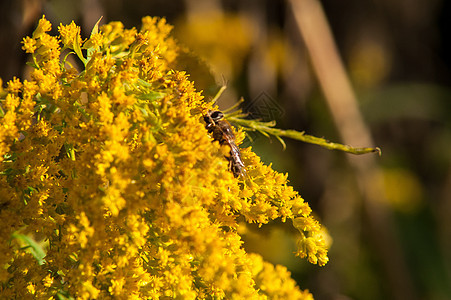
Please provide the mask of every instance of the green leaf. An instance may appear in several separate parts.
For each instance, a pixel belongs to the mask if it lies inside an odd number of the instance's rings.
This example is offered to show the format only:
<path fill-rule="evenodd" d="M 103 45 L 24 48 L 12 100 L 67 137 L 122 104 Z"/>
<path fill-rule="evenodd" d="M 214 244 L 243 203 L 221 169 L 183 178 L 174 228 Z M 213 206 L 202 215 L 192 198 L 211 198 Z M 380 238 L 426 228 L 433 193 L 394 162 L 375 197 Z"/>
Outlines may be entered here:
<path fill-rule="evenodd" d="M 99 31 L 99 24 L 103 17 L 104 16 L 101 16 L 94 26 L 91 32 L 91 36 L 93 36 L 93 35 L 98 33 Z"/>
<path fill-rule="evenodd" d="M 77 55 L 79 58 L 83 63 L 86 67 L 87 62 L 87 59 L 83 56 L 80 43 L 80 39 L 77 37 L 80 35 L 76 35 L 74 42 L 74 50 Z M 80 30 L 78 27 L 78 31 Z"/>
<path fill-rule="evenodd" d="M 87 49 L 87 60 L 89 60 L 95 52 L 100 50 L 99 47 L 90 47 L 88 48 Z M 94 26 L 91 32 L 90 38 L 91 37 L 96 34 L 99 33 L 99 24 L 103 17 L 100 17 L 99 19 Z"/>
<path fill-rule="evenodd" d="M 55 295 L 58 300 L 74 300 L 74 299 L 69 293 L 69 292 L 63 290 L 59 290 L 61 291 L 58 291 L 56 295 Z"/>
<path fill-rule="evenodd" d="M 138 77 L 137 82 L 140 86 L 142 86 L 146 88 L 153 88 L 152 84 L 151 84 L 144 80 L 140 78 L 139 79 Z"/>
<path fill-rule="evenodd" d="M 71 67 L 73 67 L 71 63 L 66 61 L 68 60 L 67 59 L 70 54 L 76 54 L 75 52 L 71 51 L 67 53 L 62 60 L 62 64 L 64 67 L 66 63 Z"/>
<path fill-rule="evenodd" d="M 65 149 L 67 157 L 71 159 L 73 161 L 75 161 L 76 160 L 75 155 L 75 150 L 73 145 L 71 144 L 66 143 L 64 146 L 65 146 Z"/>
<path fill-rule="evenodd" d="M 44 258 L 46 255 L 46 253 L 39 243 L 30 237 L 29 236 L 17 233 L 12 234 L 12 239 L 17 239 L 21 241 L 22 243 L 26 245 L 23 249 L 29 249 L 34 258 L 38 261 L 39 265 L 41 265 L 45 262 Z"/>
<path fill-rule="evenodd" d="M 279 136 L 275 136 L 282 145 L 284 151 L 286 148 L 286 144 L 283 139 Z"/>
<path fill-rule="evenodd" d="M 166 94 L 164 93 L 152 91 L 148 91 L 150 92 L 144 93 L 138 96 L 138 99 L 145 100 L 157 100 L 163 98 Z"/>

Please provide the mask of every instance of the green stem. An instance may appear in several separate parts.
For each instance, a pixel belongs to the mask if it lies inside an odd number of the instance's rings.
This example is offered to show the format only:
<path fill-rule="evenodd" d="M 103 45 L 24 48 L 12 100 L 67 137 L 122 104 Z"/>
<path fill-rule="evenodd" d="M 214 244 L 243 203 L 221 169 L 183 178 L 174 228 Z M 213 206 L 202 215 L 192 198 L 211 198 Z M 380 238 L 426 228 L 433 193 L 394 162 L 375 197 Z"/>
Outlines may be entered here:
<path fill-rule="evenodd" d="M 308 143 L 318 145 L 327 149 L 333 150 L 337 150 L 357 155 L 376 152 L 381 156 L 381 151 L 379 147 L 374 148 L 366 147 L 361 148 L 357 148 L 347 145 L 345 145 L 328 141 L 326 139 L 313 136 L 305 134 L 305 132 L 301 132 L 294 130 L 285 130 L 274 128 L 275 122 L 260 122 L 255 120 L 251 120 L 243 119 L 239 116 L 228 116 L 227 119 L 236 124 L 240 126 L 245 130 L 253 131 L 257 131 L 265 135 L 269 134 L 275 136 L 282 144 L 285 149 L 285 144 L 281 138 L 282 137 L 286 137 Z"/>

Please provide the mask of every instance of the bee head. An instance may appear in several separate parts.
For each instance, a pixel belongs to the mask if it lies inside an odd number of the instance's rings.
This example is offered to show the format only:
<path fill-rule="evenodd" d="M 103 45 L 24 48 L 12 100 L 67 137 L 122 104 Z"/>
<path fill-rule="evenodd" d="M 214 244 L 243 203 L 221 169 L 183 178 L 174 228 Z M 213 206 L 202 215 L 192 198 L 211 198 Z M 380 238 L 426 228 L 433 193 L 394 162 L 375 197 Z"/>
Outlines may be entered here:
<path fill-rule="evenodd" d="M 204 120 L 207 124 L 207 125 L 218 122 L 219 121 L 224 118 L 224 114 L 220 111 L 216 110 L 215 111 L 209 110 L 207 114 L 204 116 Z"/>

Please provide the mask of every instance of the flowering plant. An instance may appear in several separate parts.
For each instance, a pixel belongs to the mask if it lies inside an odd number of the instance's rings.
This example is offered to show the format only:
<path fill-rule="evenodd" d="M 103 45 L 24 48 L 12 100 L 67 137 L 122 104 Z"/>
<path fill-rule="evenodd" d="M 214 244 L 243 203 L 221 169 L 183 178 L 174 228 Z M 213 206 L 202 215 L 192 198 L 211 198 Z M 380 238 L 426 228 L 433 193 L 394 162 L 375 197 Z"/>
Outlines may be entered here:
<path fill-rule="evenodd" d="M 72 23 L 58 26 L 59 36 L 50 36 L 51 24 L 43 16 L 32 36 L 23 39 L 23 49 L 32 56 L 30 80 L 12 79 L 0 93 L 0 298 L 71 298 L 88 299 L 116 297 L 137 299 L 178 298 L 188 299 L 203 298 L 312 299 L 309 291 L 301 291 L 285 268 L 264 262 L 260 255 L 245 253 L 240 236 L 248 223 L 265 224 L 275 219 L 290 220 L 299 232 L 296 255 L 321 266 L 328 262 L 327 247 L 320 224 L 311 215 L 311 209 L 287 182 L 287 175 L 278 173 L 262 163 L 250 148 L 242 149 L 241 154 L 247 170 L 246 177 L 234 177 L 224 156 L 229 149 L 210 138 L 202 117 L 214 104 L 205 101 L 184 72 L 173 70 L 177 56 L 177 44 L 170 35 L 171 27 L 162 19 L 143 17 L 141 29 L 125 29 L 119 21 L 95 27 L 87 40 L 82 40 L 79 27 Z M 239 145 L 245 134 L 239 130 L 235 136 Z M 79 58 L 82 69 L 78 68 L 74 58 Z"/>

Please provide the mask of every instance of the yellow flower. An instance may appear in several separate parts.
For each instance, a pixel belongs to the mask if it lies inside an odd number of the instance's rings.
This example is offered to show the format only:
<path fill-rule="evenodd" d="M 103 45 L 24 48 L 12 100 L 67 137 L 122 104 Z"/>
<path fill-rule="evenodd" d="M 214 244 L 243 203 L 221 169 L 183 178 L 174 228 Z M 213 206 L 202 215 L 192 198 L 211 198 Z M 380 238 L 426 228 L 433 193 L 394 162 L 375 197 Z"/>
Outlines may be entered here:
<path fill-rule="evenodd" d="M 89 48 L 94 47 L 92 48 L 98 47 L 103 45 L 103 37 L 102 33 L 96 33 L 92 35 L 91 36 L 83 45 L 84 48 Z"/>
<path fill-rule="evenodd" d="M 23 44 L 22 49 L 27 53 L 34 53 L 36 49 L 36 40 L 29 37 L 25 37 L 22 42 Z"/>
<path fill-rule="evenodd" d="M 111 294 L 112 295 L 121 295 L 125 282 L 125 278 L 123 277 L 111 281 L 111 285 L 108 289 L 108 290 Z"/>
<path fill-rule="evenodd" d="M 59 34 L 60 32 L 61 42 L 63 43 L 64 47 L 68 48 L 73 49 L 75 44 L 81 45 L 82 42 L 80 34 L 80 29 L 73 21 L 68 25 L 64 25 L 60 24 L 58 28 Z"/>
<path fill-rule="evenodd" d="M 80 299 L 96 299 L 98 296 L 100 292 L 99 290 L 95 288 L 92 284 L 92 282 L 85 282 L 82 284 L 82 288 L 79 293 Z"/>
<path fill-rule="evenodd" d="M 8 82 L 8 85 L 6 91 L 13 94 L 18 94 L 22 89 L 22 84 L 19 79 L 14 77 L 13 79 Z"/>
<path fill-rule="evenodd" d="M 43 16 L 39 21 L 38 25 L 37 27 L 33 33 L 33 38 L 36 39 L 40 37 L 46 32 L 50 31 L 51 29 L 51 24 L 46 18 L 45 20 L 45 16 Z"/>
<path fill-rule="evenodd" d="M 50 23 L 43 17 L 32 37 L 24 39 L 24 51 L 31 53 L 35 69 L 31 73 L 31 80 L 22 83 L 17 79 L 10 81 L 1 99 L 0 130 L 0 229 L 0 272 L 0 285 L 8 282 L 6 294 L 26 297 L 52 295 L 56 292 L 81 299 L 108 298 L 177 298 L 192 299 L 212 297 L 231 299 L 310 299 L 310 293 L 301 291 L 285 268 L 264 262 L 261 257 L 246 253 L 241 238 L 246 232 L 239 222 L 255 223 L 261 226 L 276 219 L 291 220 L 299 232 L 298 255 L 322 266 L 328 261 L 326 237 L 320 225 L 312 216 L 310 207 L 287 183 L 287 175 L 276 172 L 262 162 L 251 148 L 242 149 L 242 157 L 248 171 L 246 178 L 235 178 L 229 170 L 229 163 L 224 157 L 231 150 L 212 140 L 205 128 L 202 113 L 212 108 L 195 89 L 187 74 L 171 69 L 177 57 L 178 46 L 170 34 L 172 27 L 163 19 L 144 17 L 141 30 L 124 29 L 122 23 L 114 22 L 102 26 L 98 33 L 94 32 L 84 45 L 86 56 L 77 47 L 81 46 L 80 29 L 74 23 L 59 26 L 59 36 L 49 36 Z M 37 241 L 27 240 L 31 248 L 45 256 L 40 265 L 24 249 L 24 245 L 14 242 L 10 247 L 11 234 L 21 227 L 21 234 L 35 237 Z M 59 52 L 66 47 L 73 48 L 85 67 L 80 73 L 62 59 Z M 245 135 L 241 131 L 237 133 L 237 144 L 241 142 Z M 30 285 L 23 279 L 25 270 L 30 279 Z"/>
<path fill-rule="evenodd" d="M 294 280 L 290 278 L 290 274 L 285 267 L 279 265 L 275 266 L 263 261 L 259 255 L 255 254 L 250 254 L 249 256 L 253 263 L 252 273 L 256 281 L 256 286 L 261 290 L 262 294 L 266 295 L 268 299 L 292 299 L 313 300 L 313 296 L 307 291 L 301 291 L 297 288 Z"/>
<path fill-rule="evenodd" d="M 42 56 L 41 61 L 45 61 L 53 59 L 59 59 L 60 51 L 60 47 L 58 39 L 55 37 L 45 33 L 41 34 L 43 35 L 40 35 L 38 40 L 37 41 L 37 50 L 34 52 Z"/>

